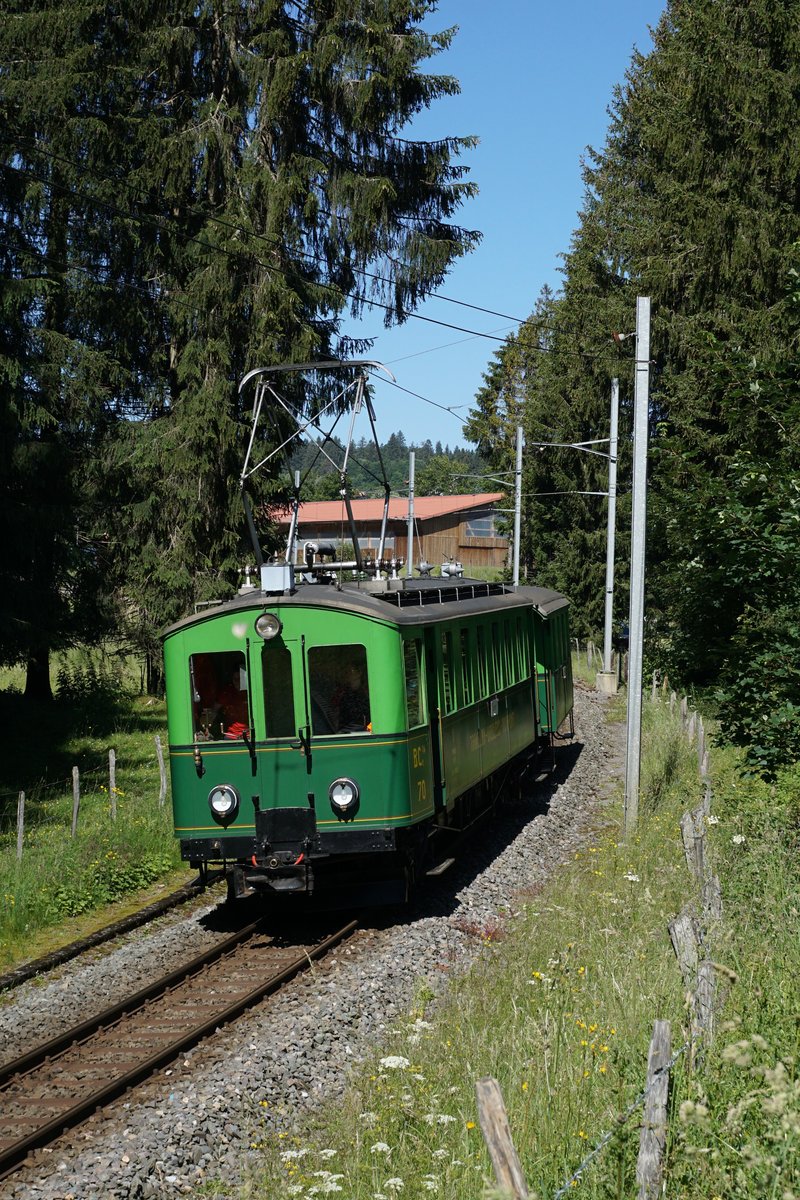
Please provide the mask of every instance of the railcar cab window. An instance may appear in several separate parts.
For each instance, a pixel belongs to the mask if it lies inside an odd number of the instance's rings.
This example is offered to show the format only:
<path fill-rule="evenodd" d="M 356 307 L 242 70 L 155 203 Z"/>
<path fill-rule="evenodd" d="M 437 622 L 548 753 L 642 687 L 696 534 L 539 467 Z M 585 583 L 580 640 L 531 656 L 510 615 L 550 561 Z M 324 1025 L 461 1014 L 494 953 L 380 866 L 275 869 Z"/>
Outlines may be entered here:
<path fill-rule="evenodd" d="M 308 669 L 312 731 L 316 736 L 371 733 L 371 712 L 366 650 L 363 645 L 352 645 L 314 647 L 308 651 Z"/>
<path fill-rule="evenodd" d="M 241 651 L 197 654 L 189 657 L 189 669 L 192 703 L 194 738 L 202 741 L 236 739 L 249 732 L 250 724 L 245 657 Z"/>
<path fill-rule="evenodd" d="M 265 730 L 267 738 L 287 738 L 295 736 L 295 724 L 291 654 L 287 646 L 277 638 L 266 642 L 262 649 L 262 672 L 264 688 Z"/>

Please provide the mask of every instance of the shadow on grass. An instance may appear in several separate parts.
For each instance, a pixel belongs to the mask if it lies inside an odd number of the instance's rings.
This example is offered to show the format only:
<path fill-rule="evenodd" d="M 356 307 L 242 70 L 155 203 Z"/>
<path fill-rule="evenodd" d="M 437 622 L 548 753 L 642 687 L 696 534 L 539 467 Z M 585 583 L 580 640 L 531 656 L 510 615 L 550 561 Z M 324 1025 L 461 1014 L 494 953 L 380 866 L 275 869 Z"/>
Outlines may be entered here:
<path fill-rule="evenodd" d="M 3 731 L 4 751 L 0 761 L 0 816 L 16 799 L 17 792 L 24 790 L 27 794 L 58 783 L 68 787 L 73 767 L 77 765 L 82 773 L 108 768 L 108 750 L 122 740 L 150 739 L 165 726 L 164 703 L 147 697 L 113 696 L 104 695 L 79 702 L 68 702 L 57 699 L 49 703 L 34 702 L 15 692 L 0 692 L 0 727 Z"/>

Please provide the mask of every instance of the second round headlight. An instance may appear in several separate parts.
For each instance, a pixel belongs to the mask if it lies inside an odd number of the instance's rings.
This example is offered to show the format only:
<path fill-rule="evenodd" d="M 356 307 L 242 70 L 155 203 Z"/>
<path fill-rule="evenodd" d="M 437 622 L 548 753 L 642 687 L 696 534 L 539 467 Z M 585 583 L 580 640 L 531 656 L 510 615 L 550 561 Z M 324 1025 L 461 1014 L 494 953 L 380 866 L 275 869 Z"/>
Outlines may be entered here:
<path fill-rule="evenodd" d="M 333 781 L 329 788 L 329 799 L 334 812 L 341 814 L 352 813 L 358 804 L 360 794 L 358 785 L 352 778 L 342 777 Z"/>
<path fill-rule="evenodd" d="M 223 784 L 213 788 L 209 794 L 208 801 L 212 815 L 216 821 L 223 825 L 227 825 L 234 820 L 239 809 L 240 799 L 237 790 L 231 785 Z"/>

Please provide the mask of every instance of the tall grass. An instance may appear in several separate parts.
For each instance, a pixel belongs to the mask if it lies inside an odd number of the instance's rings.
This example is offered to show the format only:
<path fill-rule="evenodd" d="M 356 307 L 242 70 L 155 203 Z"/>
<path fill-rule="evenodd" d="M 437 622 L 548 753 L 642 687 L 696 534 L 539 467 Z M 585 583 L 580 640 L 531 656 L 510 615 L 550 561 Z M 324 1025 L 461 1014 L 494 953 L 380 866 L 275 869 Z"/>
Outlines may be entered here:
<path fill-rule="evenodd" d="M 560 1188 L 591 1198 L 634 1196 L 641 1109 L 634 1107 L 644 1085 L 648 1045 L 655 1019 L 670 1020 L 674 1050 L 688 1042 L 690 1014 L 666 925 L 696 891 L 684 859 L 677 822 L 702 795 L 695 754 L 666 705 L 645 703 L 642 815 L 637 835 L 622 843 L 620 803 L 611 807 L 588 844 L 540 895 L 518 896 L 523 911 L 500 936 L 487 927 L 483 957 L 470 973 L 455 983 L 445 1003 L 430 1004 L 431 989 L 420 979 L 416 1003 L 389 1041 L 350 1081 L 344 1094 L 305 1126 L 289 1111 L 269 1112 L 254 1139 L 263 1156 L 259 1170 L 243 1187 L 243 1194 L 278 1200 L 339 1192 L 350 1200 L 436 1195 L 446 1200 L 472 1200 L 491 1190 L 491 1168 L 478 1126 L 474 1084 L 487 1073 L 500 1080 L 515 1142 L 533 1195 L 552 1198 Z M 723 983 L 735 977 L 716 1042 L 690 1068 L 685 1054 L 673 1068 L 667 1167 L 670 1194 L 686 1197 L 773 1196 L 788 1200 L 798 1194 L 797 982 L 798 978 L 796 840 L 800 770 L 788 774 L 781 791 L 742 778 L 735 755 L 715 753 L 715 823 L 708 830 L 723 883 L 727 925 L 714 944 Z M 613 1136 L 573 1185 L 570 1176 L 608 1131 Z"/>
<path fill-rule="evenodd" d="M 344 1098 L 323 1111 L 314 1128 L 298 1130 L 291 1112 L 273 1114 L 263 1135 L 264 1165 L 262 1178 L 248 1185 L 251 1193 L 269 1197 L 308 1196 L 339 1189 L 353 1200 L 372 1200 L 376 1196 L 436 1194 L 450 1200 L 480 1196 L 491 1169 L 477 1122 L 474 1082 L 487 1073 L 500 1081 L 526 1177 L 536 1194 L 552 1195 L 606 1130 L 618 1130 L 599 1163 L 581 1185 L 582 1195 L 631 1195 L 637 1142 L 634 1126 L 618 1127 L 617 1116 L 641 1090 L 653 1019 L 667 1018 L 680 1030 L 684 1016 L 683 992 L 666 925 L 683 902 L 688 878 L 676 828 L 687 794 L 697 787 L 695 762 L 686 746 L 673 772 L 671 787 L 628 846 L 621 842 L 619 806 L 609 810 L 591 842 L 541 895 L 518 895 L 513 903 L 522 910 L 497 941 L 497 930 L 486 928 L 484 954 L 471 972 L 455 982 L 447 1001 L 432 1007 L 426 1001 L 425 981 L 420 981 L 417 1005 L 367 1070 L 353 1078 Z M 319 1158 L 322 1150 L 336 1151 L 328 1160 Z"/>

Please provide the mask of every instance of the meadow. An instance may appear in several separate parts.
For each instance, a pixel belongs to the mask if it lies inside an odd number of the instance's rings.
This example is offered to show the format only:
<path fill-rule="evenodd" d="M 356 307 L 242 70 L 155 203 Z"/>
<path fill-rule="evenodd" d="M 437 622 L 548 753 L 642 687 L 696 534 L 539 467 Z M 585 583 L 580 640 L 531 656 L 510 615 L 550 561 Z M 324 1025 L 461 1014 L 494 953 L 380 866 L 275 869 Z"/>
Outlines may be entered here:
<path fill-rule="evenodd" d="M 538 894 L 515 896 L 521 915 L 485 931 L 483 957 L 470 973 L 455 982 L 446 1002 L 434 1002 L 421 978 L 414 1006 L 370 1061 L 353 1072 L 344 1093 L 301 1129 L 290 1112 L 270 1114 L 256 1143 L 262 1155 L 261 1169 L 243 1184 L 240 1197 L 312 1197 L 338 1192 L 347 1200 L 381 1200 L 429 1196 L 460 1200 L 496 1195 L 476 1109 L 475 1082 L 485 1075 L 499 1080 L 530 1194 L 543 1199 L 573 1195 L 620 1199 L 637 1194 L 635 1172 L 649 1039 L 656 1019 L 670 1020 L 677 1059 L 672 1069 L 666 1154 L 667 1194 L 693 1200 L 773 1196 L 789 1200 L 800 1194 L 800 1084 L 797 1079 L 800 877 L 797 862 L 800 769 L 789 769 L 774 786 L 744 775 L 737 753 L 712 747 L 712 808 L 706 835 L 723 890 L 724 919 L 711 945 L 722 1004 L 715 1039 L 709 1046 L 690 1045 L 687 999 L 666 926 L 695 893 L 678 830 L 681 815 L 702 796 L 695 751 L 666 703 L 645 703 L 641 811 L 637 834 L 624 842 L 620 799 L 599 818 L 591 842 Z M 612 719 L 622 719 L 622 702 L 615 703 Z"/>
<path fill-rule="evenodd" d="M 155 744 L 157 734 L 166 749 L 166 715 L 164 702 L 138 693 L 136 675 L 125 660 L 97 651 L 65 654 L 54 666 L 55 703 L 37 706 L 20 700 L 18 677 L 8 671 L 0 684 L 0 716 L 6 737 L 0 775 L 0 970 L 87 932 L 109 918 L 106 906 L 127 897 L 134 908 L 147 887 L 177 883 L 190 875 L 181 866 L 172 832 L 169 790 L 163 804 L 159 803 L 160 775 Z M 72 767 L 78 766 L 81 796 L 76 836 L 72 838 Z M 25 791 L 25 828 L 21 861 L 17 857 L 17 796 Z M 109 773 L 109 749 L 116 753 L 116 784 L 112 795 Z"/>
<path fill-rule="evenodd" d="M 344 1093 L 303 1126 L 292 1112 L 270 1111 L 255 1138 L 260 1168 L 236 1190 L 207 1182 L 203 1194 L 278 1199 L 341 1193 L 344 1200 L 388 1200 L 435 1195 L 448 1200 L 493 1196 L 491 1167 L 478 1122 L 474 1083 L 487 1074 L 499 1080 L 531 1196 L 554 1199 L 575 1193 L 597 1200 L 635 1195 L 635 1170 L 648 1046 L 655 1019 L 671 1021 L 673 1050 L 680 1052 L 672 1070 L 666 1154 L 667 1194 L 693 1200 L 772 1196 L 785 1200 L 800 1196 L 800 1082 L 797 1075 L 800 884 L 800 766 L 786 767 L 772 784 L 746 772 L 739 752 L 712 743 L 710 760 L 711 808 L 706 830 L 709 852 L 722 884 L 723 920 L 708 949 L 717 966 L 721 1006 L 712 1044 L 692 1047 L 687 999 L 668 933 L 668 923 L 697 893 L 683 853 L 678 822 L 703 794 L 696 754 L 677 715 L 662 699 L 645 701 L 640 821 L 634 837 L 623 839 L 621 795 L 600 813 L 591 840 L 543 891 L 522 891 L 514 898 L 515 917 L 484 930 L 482 958 L 439 1002 L 421 977 L 413 1006 L 370 1060 L 353 1071 Z M 73 664 L 59 701 L 30 726 L 14 725 L 14 692 L 0 693 L 0 716 L 13 737 L 0 786 L 12 799 L 21 783 L 29 789 L 34 819 L 18 864 L 13 824 L 6 821 L 0 842 L 0 938 L 3 964 L 31 956 L 42 940 L 69 941 L 82 919 L 103 923 L 110 899 L 139 903 L 143 888 L 173 878 L 177 863 L 168 802 L 159 806 L 154 734 L 164 736 L 164 705 L 137 694 L 127 679 L 90 667 Z M 78 761 L 86 780 L 77 837 L 71 840 L 68 767 Z M 117 820 L 112 823 L 106 776 L 108 746 L 118 750 Z M 624 720 L 624 699 L 609 705 L 609 720 Z"/>

